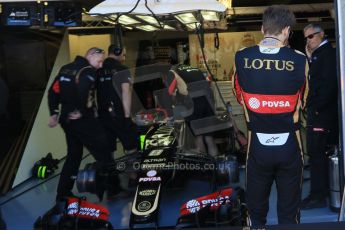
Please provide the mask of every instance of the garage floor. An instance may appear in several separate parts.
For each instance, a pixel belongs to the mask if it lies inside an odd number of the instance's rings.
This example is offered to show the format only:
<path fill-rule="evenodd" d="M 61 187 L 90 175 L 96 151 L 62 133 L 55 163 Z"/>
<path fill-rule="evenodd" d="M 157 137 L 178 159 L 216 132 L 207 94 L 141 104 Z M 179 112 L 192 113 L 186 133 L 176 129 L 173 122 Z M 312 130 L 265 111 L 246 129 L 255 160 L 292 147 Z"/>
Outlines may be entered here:
<path fill-rule="evenodd" d="M 0 198 L 1 208 L 3 216 L 9 230 L 26 229 L 32 229 L 33 224 L 38 217 L 43 214 L 54 205 L 55 192 L 58 180 L 58 173 L 47 180 L 43 181 L 31 179 L 17 187 L 12 191 Z M 159 227 L 175 226 L 181 205 L 191 199 L 210 193 L 211 189 L 208 182 L 199 180 L 191 180 L 185 185 L 184 189 L 164 190 L 162 194 L 161 206 L 159 220 Z M 111 214 L 110 221 L 116 229 L 127 229 L 128 227 L 132 196 L 130 195 L 109 202 L 104 199 L 102 203 L 107 206 Z M 327 208 L 304 211 L 301 214 L 301 223 L 328 222 L 337 222 L 338 214 L 331 211 Z M 268 224 L 273 225 L 277 224 L 276 211 L 275 202 L 276 204 L 276 192 L 274 184 L 270 199 L 271 206 L 268 215 Z M 81 194 L 86 196 L 90 202 L 98 202 L 98 200 L 94 195 L 86 194 Z M 305 197 L 308 193 L 309 181 L 307 180 L 303 186 L 303 193 Z M 92 161 L 92 157 L 88 156 L 83 161 L 82 167 L 87 163 Z M 241 177 L 240 184 L 244 183 L 244 172 L 241 172 Z M 308 172 L 306 169 L 305 173 L 307 177 Z"/>

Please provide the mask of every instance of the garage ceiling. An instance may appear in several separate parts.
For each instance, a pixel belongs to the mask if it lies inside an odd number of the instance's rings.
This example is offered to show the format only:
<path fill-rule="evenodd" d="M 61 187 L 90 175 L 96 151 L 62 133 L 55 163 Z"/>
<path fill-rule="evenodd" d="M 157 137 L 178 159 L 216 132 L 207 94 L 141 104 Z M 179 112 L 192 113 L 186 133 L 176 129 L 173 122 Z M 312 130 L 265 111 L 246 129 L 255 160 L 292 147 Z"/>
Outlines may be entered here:
<path fill-rule="evenodd" d="M 334 9 L 333 0 L 227 0 L 228 4 L 232 6 L 225 13 L 221 14 L 221 20 L 218 22 L 207 22 L 205 26 L 206 30 L 240 31 L 251 30 L 257 30 L 261 23 L 262 14 L 266 7 L 275 4 L 286 4 L 295 13 L 299 27 L 301 28 L 311 22 L 317 22 L 326 28 L 334 28 Z M 74 29 L 83 31 L 95 29 L 105 29 L 113 27 L 112 23 L 104 20 L 104 17 L 96 17 L 88 15 L 84 13 L 82 20 L 82 26 Z M 174 28 L 178 31 L 192 31 L 183 24 L 179 22 L 173 15 L 166 15 L 162 16 L 157 16 L 160 21 L 161 22 Z M 79 2 L 86 12 L 87 12 L 93 7 L 102 2 L 102 0 L 65 0 L 60 2 Z M 4 0 L 0 3 L 9 2 L 31 2 L 35 5 L 37 1 L 27 0 Z M 143 25 L 151 25 L 134 15 L 129 15 L 132 17 Z M 163 4 L 165 0 L 154 0 Z M 131 29 L 137 30 L 134 26 Z M 153 0 L 148 0 L 149 2 Z"/>
<path fill-rule="evenodd" d="M 333 0 L 255 0 L 257 1 L 251 0 L 232 0 L 232 6 L 234 7 L 238 7 L 257 6 L 267 6 L 275 4 L 288 4 L 286 5 L 295 4 L 308 4 L 327 3 L 333 3 Z"/>
<path fill-rule="evenodd" d="M 220 22 L 206 23 L 206 29 L 217 29 L 231 31 L 249 30 L 253 28 L 256 28 L 261 25 L 262 14 L 265 8 L 273 4 L 286 4 L 295 13 L 298 24 L 301 28 L 306 24 L 312 22 L 317 22 L 321 24 L 326 28 L 334 28 L 334 9 L 333 0 L 255 0 L 231 0 L 231 7 L 223 14 Z M 178 30 L 188 30 L 185 26 L 179 22 L 172 16 L 158 16 L 161 21 L 170 25 Z M 93 25 L 89 22 L 95 20 L 97 21 L 103 19 L 101 18 L 83 16 L 84 26 Z M 89 3 L 85 6 L 88 10 L 102 1 L 93 0 L 95 1 L 86 1 Z M 144 22 L 134 16 L 133 16 L 137 21 Z M 163 4 L 165 0 L 159 0 Z M 102 26 L 108 26 L 110 25 L 104 24 Z"/>

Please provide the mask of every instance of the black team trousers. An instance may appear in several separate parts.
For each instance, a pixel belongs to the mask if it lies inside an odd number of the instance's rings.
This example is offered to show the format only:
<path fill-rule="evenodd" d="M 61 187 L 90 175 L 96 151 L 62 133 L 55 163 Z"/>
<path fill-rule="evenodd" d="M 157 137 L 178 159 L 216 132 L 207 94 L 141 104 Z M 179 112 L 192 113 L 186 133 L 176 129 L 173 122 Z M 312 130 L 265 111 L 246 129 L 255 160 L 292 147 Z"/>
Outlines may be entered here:
<path fill-rule="evenodd" d="M 61 125 L 65 133 L 67 145 L 67 154 L 65 162 L 63 166 L 58 185 L 57 192 L 57 200 L 69 196 L 73 195 L 71 191 L 72 191 L 75 180 L 79 169 L 83 154 L 84 145 L 96 160 L 98 162 L 105 165 L 114 162 L 114 161 L 109 148 L 106 135 L 102 125 L 96 118 L 85 118 L 83 117 L 77 120 L 71 120 L 65 123 L 62 123 Z"/>

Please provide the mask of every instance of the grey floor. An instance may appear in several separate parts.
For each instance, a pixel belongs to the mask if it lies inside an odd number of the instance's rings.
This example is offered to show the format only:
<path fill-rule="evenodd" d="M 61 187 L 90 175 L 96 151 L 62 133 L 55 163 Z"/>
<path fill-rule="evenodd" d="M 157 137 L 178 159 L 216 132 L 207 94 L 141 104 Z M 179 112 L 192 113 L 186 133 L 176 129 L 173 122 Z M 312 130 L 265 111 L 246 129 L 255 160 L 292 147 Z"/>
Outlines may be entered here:
<path fill-rule="evenodd" d="M 0 197 L 0 203 L 3 216 L 9 230 L 26 229 L 32 229 L 33 224 L 38 217 L 43 214 L 54 205 L 55 191 L 58 179 L 58 174 L 45 181 L 31 179 L 17 187 L 2 197 Z M 206 181 L 201 181 L 193 180 L 187 184 L 183 189 L 175 190 L 165 190 L 162 195 L 159 226 L 174 226 L 179 213 L 179 209 L 183 203 L 192 198 L 198 197 L 207 194 L 212 190 Z M 132 197 L 125 197 L 108 203 L 105 199 L 102 203 L 107 206 L 111 214 L 110 220 L 116 229 L 128 229 L 128 223 Z M 337 222 L 338 214 L 331 211 L 327 208 L 304 211 L 301 214 L 301 223 L 330 222 Z M 276 191 L 273 184 L 270 200 L 270 209 L 268 215 L 268 225 L 273 225 L 277 224 L 276 211 Z M 308 195 L 309 181 L 306 181 L 303 186 L 303 196 Z M 95 196 L 88 194 L 80 194 L 86 196 L 90 202 L 99 202 Z M 84 159 L 81 167 L 87 163 L 92 161 L 92 157 L 89 156 Z M 306 177 L 308 172 L 306 171 Z"/>

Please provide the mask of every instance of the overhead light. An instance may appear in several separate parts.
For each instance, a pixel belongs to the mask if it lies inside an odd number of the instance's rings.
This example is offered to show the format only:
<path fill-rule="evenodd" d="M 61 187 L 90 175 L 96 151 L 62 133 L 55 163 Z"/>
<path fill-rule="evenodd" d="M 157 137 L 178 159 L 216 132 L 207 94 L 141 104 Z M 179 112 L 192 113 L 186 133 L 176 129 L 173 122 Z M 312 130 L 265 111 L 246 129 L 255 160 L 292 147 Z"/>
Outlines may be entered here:
<path fill-rule="evenodd" d="M 186 26 L 190 29 L 195 30 L 196 29 L 196 25 L 197 27 L 201 25 L 200 24 L 198 21 L 195 25 L 195 23 L 186 24 Z"/>
<path fill-rule="evenodd" d="M 136 0 L 106 0 L 97 2 L 101 2 L 90 10 L 90 14 L 102 14 L 123 13 L 127 13 L 129 10 L 133 14 L 152 15 L 148 7 L 157 15 L 176 14 L 183 12 L 189 12 L 201 10 L 205 10 L 221 12 L 225 11 L 227 6 L 231 5 L 232 0 L 163 0 L 138 1 Z M 132 11 L 133 7 L 137 2 L 137 7 Z"/>
<path fill-rule="evenodd" d="M 220 20 L 218 14 L 214 11 L 201 11 L 202 16 L 205 21 L 218 21 Z"/>
<path fill-rule="evenodd" d="M 183 13 L 185 14 L 181 14 L 175 15 L 175 18 L 179 20 L 181 22 L 185 24 L 194 23 L 198 22 L 197 21 L 195 17 L 192 13 Z"/>
<path fill-rule="evenodd" d="M 154 17 L 145 15 L 137 15 L 135 16 L 151 24 L 155 24 L 153 25 L 160 27 L 158 26 L 162 26 L 164 28 L 162 29 L 170 30 L 174 30 L 176 29 L 172 27 L 161 22 L 160 25 L 158 22 Z"/>
<path fill-rule="evenodd" d="M 122 15 L 121 17 L 120 15 L 119 22 L 120 24 L 127 25 L 136 24 L 140 24 L 140 22 L 128 16 L 124 15 Z M 115 19 L 115 21 L 118 16 L 117 15 L 113 15 L 113 16 L 110 17 L 114 19 Z"/>
<path fill-rule="evenodd" d="M 114 21 L 108 20 L 103 20 L 104 22 L 115 25 L 116 23 Z"/>
<path fill-rule="evenodd" d="M 141 26 L 136 26 L 136 28 L 141 30 L 148 31 L 154 31 L 159 29 L 155 27 L 150 25 L 143 25 Z"/>
<path fill-rule="evenodd" d="M 170 30 L 176 30 L 176 29 L 168 25 L 165 25 L 164 23 L 163 28 L 163 29 Z"/>
<path fill-rule="evenodd" d="M 135 16 L 149 23 L 153 24 L 158 25 L 158 23 L 156 19 L 154 17 L 145 15 L 137 15 Z"/>
<path fill-rule="evenodd" d="M 102 21 L 113 25 L 117 24 L 113 21 L 109 20 L 106 19 Z M 128 26 L 125 26 L 123 27 L 129 30 L 132 30 L 133 28 Z"/>
<path fill-rule="evenodd" d="M 140 22 L 132 18 L 125 15 L 122 15 L 119 19 L 119 23 L 126 25 L 135 24 L 140 23 Z"/>

